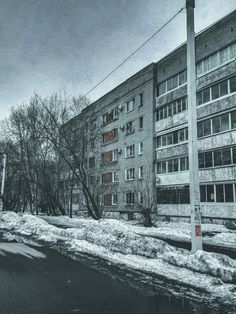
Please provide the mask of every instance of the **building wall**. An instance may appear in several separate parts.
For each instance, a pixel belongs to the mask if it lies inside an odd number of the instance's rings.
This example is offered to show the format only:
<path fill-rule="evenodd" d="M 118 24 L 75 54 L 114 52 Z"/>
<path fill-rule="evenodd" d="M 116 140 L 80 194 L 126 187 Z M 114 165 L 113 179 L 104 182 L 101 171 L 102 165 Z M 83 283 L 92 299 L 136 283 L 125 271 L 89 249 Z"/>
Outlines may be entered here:
<path fill-rule="evenodd" d="M 203 215 L 214 217 L 232 217 L 236 218 L 236 164 L 230 164 L 228 165 L 200 169 L 199 173 L 201 185 L 215 185 L 222 185 L 233 184 L 234 202 L 229 202 L 209 202 L 202 202 Z M 196 38 L 196 58 L 197 62 L 204 60 L 211 55 L 222 50 L 235 42 L 236 22 L 236 12 L 233 13 L 199 34 Z M 157 63 L 157 85 L 186 69 L 186 45 L 183 45 Z M 197 116 L 199 122 L 208 119 L 236 110 L 236 93 L 234 92 L 214 100 L 203 104 L 197 107 Z M 236 130 L 232 129 L 213 134 L 200 138 L 198 142 L 199 153 L 229 147 L 236 145 Z M 196 81 L 198 92 L 236 74 L 236 63 L 235 58 L 226 62 L 217 68 L 205 74 L 198 77 Z M 187 127 L 188 117 L 187 109 L 182 112 L 155 122 L 155 137 L 172 132 Z M 166 173 L 157 173 L 157 192 L 161 188 L 169 190 L 180 188 L 189 184 L 189 175 L 188 170 Z M 155 150 L 155 163 L 166 160 L 168 166 L 168 160 L 188 155 L 188 143 L 185 141 L 178 144 L 160 147 Z M 156 111 L 167 104 L 187 95 L 187 84 L 184 84 L 156 98 Z M 165 204 L 157 204 L 158 213 L 173 215 L 189 215 L 189 204 Z"/>

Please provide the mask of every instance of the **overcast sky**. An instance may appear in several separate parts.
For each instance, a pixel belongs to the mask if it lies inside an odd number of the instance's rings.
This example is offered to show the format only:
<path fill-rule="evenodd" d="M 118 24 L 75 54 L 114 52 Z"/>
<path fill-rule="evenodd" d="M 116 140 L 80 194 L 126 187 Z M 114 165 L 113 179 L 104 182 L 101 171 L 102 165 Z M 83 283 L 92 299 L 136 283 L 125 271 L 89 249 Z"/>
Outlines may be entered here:
<path fill-rule="evenodd" d="M 27 102 L 32 94 L 36 92 L 43 96 L 49 95 L 61 88 L 66 88 L 70 94 L 75 95 L 84 94 L 153 33 L 185 4 L 185 0 L 5 0 L 0 2 L 0 118 L 7 117 L 10 106 Z M 138 53 L 95 91 L 90 96 L 91 100 L 95 100 L 151 62 L 155 62 L 186 40 L 185 22 L 186 16 L 182 12 L 177 18 Z M 236 9 L 236 0 L 196 0 L 195 21 L 197 32 L 230 12 Z"/>

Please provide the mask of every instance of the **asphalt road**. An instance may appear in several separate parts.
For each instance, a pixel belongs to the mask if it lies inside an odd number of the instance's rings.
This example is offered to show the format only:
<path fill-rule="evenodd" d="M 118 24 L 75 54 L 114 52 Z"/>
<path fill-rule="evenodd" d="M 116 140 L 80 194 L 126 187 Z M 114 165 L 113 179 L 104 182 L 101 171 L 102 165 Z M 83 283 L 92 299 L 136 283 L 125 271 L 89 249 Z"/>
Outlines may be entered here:
<path fill-rule="evenodd" d="M 0 244 L 0 314 L 7 314 L 17 313 L 22 314 L 55 314 L 77 313 L 90 314 L 187 314 L 193 313 L 210 314 L 220 313 L 193 304 L 186 303 L 181 300 L 159 295 L 153 291 L 138 288 L 130 274 L 125 274 L 128 280 L 119 280 L 114 270 L 109 269 L 109 275 L 96 269 L 95 263 L 91 269 L 91 262 L 86 263 L 86 257 L 80 262 L 64 256 L 53 249 L 46 247 L 31 246 L 15 242 L 7 243 L 3 241 Z M 136 278 L 136 284 L 140 281 Z"/>

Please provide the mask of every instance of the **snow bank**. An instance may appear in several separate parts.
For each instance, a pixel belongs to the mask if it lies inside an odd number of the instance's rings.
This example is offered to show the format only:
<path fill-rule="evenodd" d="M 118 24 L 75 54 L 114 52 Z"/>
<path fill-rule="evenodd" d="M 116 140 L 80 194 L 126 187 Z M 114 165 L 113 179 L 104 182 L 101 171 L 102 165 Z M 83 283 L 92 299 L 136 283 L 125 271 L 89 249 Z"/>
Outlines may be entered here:
<path fill-rule="evenodd" d="M 187 269 L 195 273 L 210 275 L 223 281 L 229 283 L 236 283 L 236 261 L 233 260 L 226 256 L 219 254 L 200 251 L 195 254 L 189 254 L 188 250 L 174 248 L 161 240 L 148 237 L 141 236 L 135 232 L 131 227 L 117 220 L 106 220 L 96 221 L 89 219 L 78 219 L 74 220 L 67 217 L 60 218 L 62 224 L 66 220 L 77 228 L 62 229 L 51 225 L 39 218 L 28 214 L 21 215 L 10 212 L 0 213 L 0 227 L 26 235 L 33 235 L 38 239 L 55 243 L 62 240 L 71 249 L 90 247 L 91 251 L 96 254 L 110 253 L 114 255 L 118 253 L 127 259 L 127 257 L 142 260 L 144 265 L 150 264 L 150 261 L 157 264 L 161 263 L 167 265 L 177 267 L 177 272 L 181 269 Z"/>

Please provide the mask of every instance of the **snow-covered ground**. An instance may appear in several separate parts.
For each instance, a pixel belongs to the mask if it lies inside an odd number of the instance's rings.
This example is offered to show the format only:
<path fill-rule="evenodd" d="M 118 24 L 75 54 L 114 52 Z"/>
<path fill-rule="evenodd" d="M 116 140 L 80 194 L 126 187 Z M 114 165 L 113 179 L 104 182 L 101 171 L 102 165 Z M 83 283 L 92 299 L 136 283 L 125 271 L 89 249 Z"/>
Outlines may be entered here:
<path fill-rule="evenodd" d="M 178 241 L 191 242 L 191 228 L 190 223 L 184 222 L 162 222 L 160 221 L 155 223 L 155 227 L 147 228 L 142 226 L 136 221 L 130 221 L 120 220 L 119 223 L 124 225 L 124 227 L 129 227 L 129 230 L 140 235 L 153 237 L 157 237 L 165 239 L 170 239 Z M 230 247 L 236 249 L 236 231 L 228 229 L 223 225 L 217 224 L 202 224 L 203 240 L 204 244 L 211 244 L 217 246 L 225 246 Z M 44 216 L 43 219 L 52 224 L 55 224 L 60 226 L 80 228 L 80 227 L 83 222 L 89 223 L 89 219 L 71 218 L 64 216 L 54 217 Z M 210 237 L 209 234 L 213 234 Z"/>
<path fill-rule="evenodd" d="M 27 214 L 21 215 L 11 212 L 4 212 L 0 214 L 0 227 L 24 235 L 31 235 L 36 239 L 55 244 L 59 241 L 64 244 L 68 251 L 75 252 L 83 252 L 101 257 L 109 260 L 112 262 L 122 264 L 135 269 L 150 272 L 189 287 L 201 289 L 207 293 L 213 298 L 236 305 L 236 261 L 224 255 L 199 251 L 194 254 L 190 254 L 187 250 L 174 248 L 161 240 L 139 235 L 136 229 L 141 227 L 130 225 L 127 223 L 110 219 L 96 221 L 89 219 L 72 219 L 65 217 L 49 218 L 50 222 L 70 226 L 66 229 L 56 227 L 37 217 Z M 153 233 L 153 228 L 148 230 Z"/>

